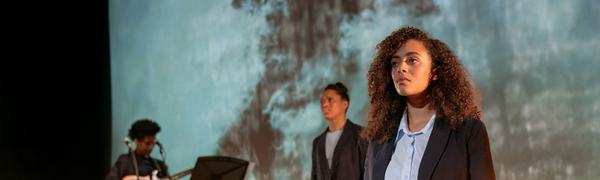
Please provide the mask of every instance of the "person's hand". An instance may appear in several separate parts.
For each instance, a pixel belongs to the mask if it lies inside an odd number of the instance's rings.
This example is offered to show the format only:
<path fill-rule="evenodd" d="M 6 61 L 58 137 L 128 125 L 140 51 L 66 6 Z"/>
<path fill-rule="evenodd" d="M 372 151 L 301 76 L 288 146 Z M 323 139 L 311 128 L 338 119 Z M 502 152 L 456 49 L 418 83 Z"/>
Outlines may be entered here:
<path fill-rule="evenodd" d="M 138 180 L 137 177 L 138 176 L 133 175 L 129 175 L 124 177 L 123 176 L 122 180 Z M 140 175 L 139 180 L 150 180 L 152 179 L 148 176 L 141 176 Z"/>

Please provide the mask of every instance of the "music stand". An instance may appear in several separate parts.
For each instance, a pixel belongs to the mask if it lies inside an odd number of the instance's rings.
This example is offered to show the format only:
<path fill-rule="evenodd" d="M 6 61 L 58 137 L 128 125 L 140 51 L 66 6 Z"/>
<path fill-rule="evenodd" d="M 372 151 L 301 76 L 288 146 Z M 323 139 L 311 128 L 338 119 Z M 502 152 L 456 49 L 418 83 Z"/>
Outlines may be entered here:
<path fill-rule="evenodd" d="M 231 157 L 219 156 L 209 156 L 207 157 L 199 157 L 193 170 L 191 176 L 191 180 L 243 180 L 247 177 L 247 173 L 249 170 L 250 163 L 247 161 Z"/>

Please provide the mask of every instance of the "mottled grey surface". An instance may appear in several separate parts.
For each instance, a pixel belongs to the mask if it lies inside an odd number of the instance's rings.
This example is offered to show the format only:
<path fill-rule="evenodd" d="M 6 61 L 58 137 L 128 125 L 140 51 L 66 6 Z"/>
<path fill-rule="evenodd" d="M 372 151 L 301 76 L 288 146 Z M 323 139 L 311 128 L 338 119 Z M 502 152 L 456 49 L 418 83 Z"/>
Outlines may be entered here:
<path fill-rule="evenodd" d="M 109 2 L 113 117 L 113 160 L 127 149 L 121 142 L 132 122 L 145 116 L 154 119 L 164 128 L 158 136 L 166 147 L 171 173 L 194 166 L 196 156 L 219 154 L 238 157 L 255 162 L 252 179 L 308 179 L 310 172 L 311 140 L 326 127 L 319 108 L 319 93 L 325 84 L 341 81 L 348 85 L 352 102 L 348 114 L 352 121 L 363 125 L 368 105 L 366 73 L 377 43 L 394 30 L 405 25 L 420 27 L 447 43 L 456 53 L 470 72 L 483 96 L 484 120 L 488 129 L 498 179 L 594 179 L 600 176 L 600 91 L 600 37 L 597 33 L 600 29 L 600 1 L 589 0 L 569 1 L 548 0 L 498 1 L 465 0 L 461 1 L 428 0 L 415 2 L 404 0 L 389 1 L 383 0 L 313 0 L 291 1 L 283 0 L 183 1 L 143 1 L 113 0 Z"/>

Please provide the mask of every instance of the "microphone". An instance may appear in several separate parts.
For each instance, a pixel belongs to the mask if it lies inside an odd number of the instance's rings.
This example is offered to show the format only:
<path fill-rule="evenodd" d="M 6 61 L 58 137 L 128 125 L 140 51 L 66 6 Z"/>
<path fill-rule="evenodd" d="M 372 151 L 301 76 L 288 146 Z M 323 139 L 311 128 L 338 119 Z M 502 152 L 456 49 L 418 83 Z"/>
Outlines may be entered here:
<path fill-rule="evenodd" d="M 158 145 L 162 152 L 163 146 L 159 141 L 156 141 L 156 145 Z"/>
<path fill-rule="evenodd" d="M 166 154 L 165 154 L 163 145 L 158 141 L 156 141 L 156 145 L 160 146 L 159 147 L 159 151 L 161 156 L 163 160 L 163 162 L 166 162 Z"/>
<path fill-rule="evenodd" d="M 129 137 L 125 137 L 123 140 L 123 141 L 127 146 L 130 151 L 131 149 L 131 141 Z"/>
<path fill-rule="evenodd" d="M 136 175 L 136 179 L 138 180 L 140 179 L 138 166 L 136 157 L 135 156 L 132 152 L 131 144 L 131 140 L 130 138 L 126 136 L 123 140 L 123 142 L 127 145 L 129 154 L 131 156 L 133 163 L 134 168 Z"/>
<path fill-rule="evenodd" d="M 162 162 L 165 163 L 166 161 L 166 155 L 164 151 L 164 148 L 161 142 L 160 144 L 160 141 L 157 141 L 154 143 L 158 146 L 159 146 L 160 155 L 162 159 Z M 163 173 L 163 175 L 162 176 L 166 175 L 167 179 L 171 179 L 169 174 L 164 174 L 164 173 L 168 173 L 162 171 L 162 167 L 153 159 L 152 159 L 155 165 L 158 170 L 158 171 Z"/>

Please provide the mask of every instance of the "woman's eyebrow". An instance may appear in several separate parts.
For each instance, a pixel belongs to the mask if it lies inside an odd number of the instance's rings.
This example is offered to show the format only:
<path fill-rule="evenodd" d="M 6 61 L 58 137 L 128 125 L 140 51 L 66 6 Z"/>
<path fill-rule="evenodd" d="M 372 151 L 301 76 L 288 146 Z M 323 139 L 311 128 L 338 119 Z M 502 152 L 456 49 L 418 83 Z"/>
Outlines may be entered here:
<path fill-rule="evenodd" d="M 412 51 L 405 54 L 407 56 L 413 55 L 420 56 L 422 56 L 417 52 Z"/>
<path fill-rule="evenodd" d="M 415 51 L 411 51 L 406 53 L 402 56 L 406 56 L 415 55 L 420 57 L 421 55 L 417 52 Z M 401 57 L 395 54 L 394 54 L 391 59 L 400 59 Z"/>

